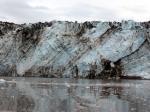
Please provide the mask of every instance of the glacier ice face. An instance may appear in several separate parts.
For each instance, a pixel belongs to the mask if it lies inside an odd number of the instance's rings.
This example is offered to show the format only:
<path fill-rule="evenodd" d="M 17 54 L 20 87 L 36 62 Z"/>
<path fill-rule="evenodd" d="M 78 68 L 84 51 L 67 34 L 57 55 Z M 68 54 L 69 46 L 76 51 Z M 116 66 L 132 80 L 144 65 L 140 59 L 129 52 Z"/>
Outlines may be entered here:
<path fill-rule="evenodd" d="M 18 75 L 21 76 L 35 76 L 58 77 L 87 77 L 90 75 L 95 75 L 91 77 L 95 77 L 99 78 L 103 74 L 109 74 L 113 73 L 116 74 L 118 73 L 122 75 L 129 76 L 136 76 L 144 78 L 150 78 L 150 64 L 149 66 L 150 60 L 149 48 L 150 44 L 150 35 L 149 22 L 142 23 L 138 23 L 133 21 L 112 22 L 88 22 L 82 23 L 62 21 L 53 21 L 48 23 L 38 23 L 26 25 L 19 25 L 11 23 L 7 23 L 1 22 L 0 25 L 0 49 L 0 73 L 5 75 L 14 76 Z M 111 67 L 112 63 L 115 66 Z M 7 26 L 11 26 L 10 28 Z"/>
<path fill-rule="evenodd" d="M 146 78 L 150 79 L 149 78 L 150 70 L 149 71 L 150 67 L 150 53 L 149 44 L 148 42 L 144 42 L 144 43 L 137 52 L 135 52 L 127 57 L 123 58 L 122 61 L 122 65 L 124 69 L 124 73 L 126 73 L 123 75 L 136 76 L 140 76 Z"/>

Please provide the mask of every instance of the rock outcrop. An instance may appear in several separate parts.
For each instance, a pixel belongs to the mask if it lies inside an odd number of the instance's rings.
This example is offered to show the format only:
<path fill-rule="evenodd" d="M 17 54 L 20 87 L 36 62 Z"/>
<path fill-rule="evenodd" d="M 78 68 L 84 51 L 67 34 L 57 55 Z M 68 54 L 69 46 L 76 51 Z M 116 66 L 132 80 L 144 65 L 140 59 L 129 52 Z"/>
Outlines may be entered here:
<path fill-rule="evenodd" d="M 0 22 L 0 75 L 7 76 L 32 76 L 55 77 L 65 77 L 88 78 L 116 78 L 129 77 L 150 79 L 150 22 L 136 22 L 132 21 L 112 22 L 99 22 L 97 21 L 81 23 L 74 22 L 60 21 L 52 21 L 50 22 L 30 24 L 23 24 L 19 25 L 14 23 Z"/>

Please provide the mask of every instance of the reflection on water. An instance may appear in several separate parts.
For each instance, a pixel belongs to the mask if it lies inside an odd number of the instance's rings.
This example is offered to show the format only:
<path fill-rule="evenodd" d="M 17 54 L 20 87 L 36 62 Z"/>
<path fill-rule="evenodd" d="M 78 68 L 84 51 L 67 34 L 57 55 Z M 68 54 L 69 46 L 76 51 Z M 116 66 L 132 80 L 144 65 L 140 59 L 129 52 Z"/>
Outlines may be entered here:
<path fill-rule="evenodd" d="M 101 96 L 106 96 L 107 97 L 111 95 L 116 95 L 114 96 L 118 97 L 119 100 L 121 98 L 122 90 L 123 92 L 123 87 L 121 86 L 114 87 L 116 86 L 112 87 L 113 86 L 104 86 L 106 85 L 102 86 L 101 92 Z M 105 84 L 105 82 L 103 81 L 101 82 Z M 121 81 L 118 82 L 121 84 Z"/>
<path fill-rule="evenodd" d="M 115 81 L 110 81 L 90 80 L 85 80 L 63 79 L 50 79 L 28 78 L 14 78 L 16 79 L 9 78 L 5 78 L 6 82 L 0 83 L 0 112 L 150 112 L 150 81 L 127 80 Z"/>

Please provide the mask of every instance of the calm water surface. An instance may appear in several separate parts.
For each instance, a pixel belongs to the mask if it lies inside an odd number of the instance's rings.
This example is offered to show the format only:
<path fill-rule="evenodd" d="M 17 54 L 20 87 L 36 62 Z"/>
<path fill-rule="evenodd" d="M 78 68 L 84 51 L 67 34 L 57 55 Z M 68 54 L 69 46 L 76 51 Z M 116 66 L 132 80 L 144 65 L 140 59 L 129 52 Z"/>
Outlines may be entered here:
<path fill-rule="evenodd" d="M 29 78 L 13 78 L 11 77 L 7 78 L 1 77 L 0 79 L 5 79 L 0 81 L 0 112 L 150 112 L 150 81 L 146 80 L 130 80 L 112 81 L 90 80 L 80 79 L 82 80 L 68 79 L 63 79 Z"/>

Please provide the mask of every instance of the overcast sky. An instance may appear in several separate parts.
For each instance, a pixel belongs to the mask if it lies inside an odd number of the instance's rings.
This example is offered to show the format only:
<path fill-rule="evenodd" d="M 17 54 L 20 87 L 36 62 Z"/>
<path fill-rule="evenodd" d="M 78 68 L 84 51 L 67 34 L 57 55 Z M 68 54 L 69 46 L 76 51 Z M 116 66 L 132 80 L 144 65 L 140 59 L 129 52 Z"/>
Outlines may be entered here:
<path fill-rule="evenodd" d="M 44 22 L 44 21 L 59 20 L 78 21 L 80 22 L 97 20 L 102 21 L 117 21 L 126 20 L 145 21 L 149 21 L 150 19 L 150 0 L 0 0 L 0 20 L 3 21 L 8 21 L 18 23 L 24 23 L 24 22 L 28 23 L 41 21 Z"/>

